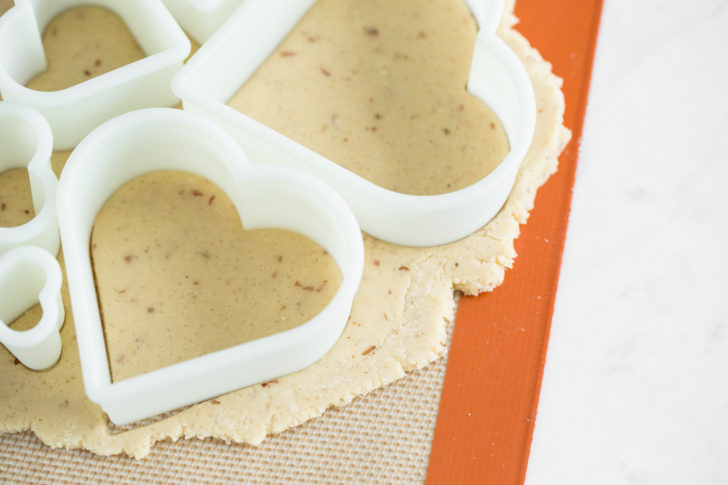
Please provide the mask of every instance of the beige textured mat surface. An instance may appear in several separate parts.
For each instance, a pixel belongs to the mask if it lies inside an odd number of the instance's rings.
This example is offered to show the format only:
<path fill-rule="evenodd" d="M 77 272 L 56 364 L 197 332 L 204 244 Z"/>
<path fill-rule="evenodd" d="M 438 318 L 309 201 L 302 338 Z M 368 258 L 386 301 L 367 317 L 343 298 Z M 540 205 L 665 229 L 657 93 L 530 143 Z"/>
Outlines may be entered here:
<path fill-rule="evenodd" d="M 171 441 L 160 442 L 145 459 L 135 460 L 125 455 L 100 457 L 84 450 L 50 449 L 30 432 L 0 435 L 0 478 L 10 483 L 138 483 L 142 482 L 203 483 L 418 483 L 424 480 L 445 370 L 445 359 L 440 360 L 394 383 L 355 400 L 348 406 L 332 409 L 320 417 L 281 434 L 270 437 L 257 447 L 232 443 L 228 444 L 216 439 Z"/>

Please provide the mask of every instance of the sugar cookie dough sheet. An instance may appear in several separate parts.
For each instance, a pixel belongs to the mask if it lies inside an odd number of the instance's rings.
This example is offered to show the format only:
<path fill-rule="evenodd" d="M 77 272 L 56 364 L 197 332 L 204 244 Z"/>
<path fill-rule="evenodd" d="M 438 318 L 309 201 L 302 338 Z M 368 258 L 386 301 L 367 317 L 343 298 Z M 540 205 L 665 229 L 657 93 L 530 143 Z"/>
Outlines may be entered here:
<path fill-rule="evenodd" d="M 526 66 L 535 88 L 538 111 L 535 137 L 520 172 L 509 200 L 496 218 L 476 233 L 455 243 L 435 248 L 403 248 L 364 235 L 366 259 L 364 276 L 346 329 L 332 350 L 314 365 L 265 385 L 252 386 L 188 408 L 168 418 L 118 433 L 112 432 L 101 408 L 88 400 L 84 394 L 72 315 L 70 310 L 62 332 L 63 354 L 58 365 L 46 372 L 32 372 L 16 364 L 11 354 L 0 348 L 0 432 L 15 432 L 30 429 L 43 441 L 53 447 L 84 448 L 101 455 L 124 453 L 140 458 L 146 455 L 157 441 L 168 439 L 216 437 L 228 441 L 258 444 L 269 434 L 281 432 L 322 414 L 329 408 L 344 405 L 357 397 L 389 383 L 441 357 L 446 350 L 446 325 L 454 316 L 454 289 L 470 295 L 490 291 L 500 284 L 516 256 L 513 243 L 534 202 L 536 191 L 556 169 L 558 156 L 569 139 L 569 132 L 562 125 L 564 106 L 560 80 L 551 73 L 551 68 L 513 27 L 516 18 L 507 13 L 498 33 L 511 47 Z M 54 154 L 54 167 L 58 172 L 69 154 L 65 152 Z M 63 288 L 64 304 L 70 309 L 67 288 Z M 28 320 L 39 317 L 30 313 Z"/>

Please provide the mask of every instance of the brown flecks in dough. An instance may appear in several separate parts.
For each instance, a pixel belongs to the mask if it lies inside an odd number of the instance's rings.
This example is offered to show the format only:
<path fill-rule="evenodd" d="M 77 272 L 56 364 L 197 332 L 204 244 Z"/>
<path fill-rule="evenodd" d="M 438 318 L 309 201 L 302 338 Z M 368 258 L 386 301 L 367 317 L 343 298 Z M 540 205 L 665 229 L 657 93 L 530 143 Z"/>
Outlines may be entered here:
<path fill-rule="evenodd" d="M 443 132 L 445 135 L 449 135 L 450 133 L 450 132 L 449 128 L 445 128 L 444 127 Z"/>
<path fill-rule="evenodd" d="M 197 189 L 193 189 L 191 193 L 192 193 L 192 195 L 196 197 L 200 197 L 204 195 L 201 191 Z"/>
<path fill-rule="evenodd" d="M 271 278 L 275 278 L 273 279 L 277 278 L 278 272 L 276 271 L 274 272 L 273 272 L 271 276 L 273 277 Z"/>
<path fill-rule="evenodd" d="M 380 262 L 378 259 L 375 259 L 373 262 L 374 265 L 376 266 L 380 266 L 381 263 Z"/>
<path fill-rule="evenodd" d="M 312 286 L 303 286 L 302 289 L 306 291 L 313 291 L 314 289 L 314 287 Z"/>
<path fill-rule="evenodd" d="M 221 402 L 215 399 L 214 399 L 209 402 L 213 405 L 220 405 L 221 403 Z"/>
<path fill-rule="evenodd" d="M 277 384 L 280 382 L 277 380 L 272 380 L 265 382 L 261 383 L 262 388 L 263 387 L 266 387 L 273 384 Z"/>
<path fill-rule="evenodd" d="M 318 35 L 314 36 L 309 34 L 304 31 L 305 32 L 301 32 L 302 36 L 310 43 L 312 43 L 316 42 L 319 38 L 319 36 Z"/>
<path fill-rule="evenodd" d="M 27 215 L 30 214 L 30 210 L 28 209 L 24 209 L 23 213 Z"/>
<path fill-rule="evenodd" d="M 459 263 L 457 262 L 456 262 L 453 264 L 457 267 L 459 267 Z"/>
<path fill-rule="evenodd" d="M 20 360 L 16 358 L 14 358 L 14 365 L 16 365 L 16 366 L 20 364 L 21 364 Z"/>
<path fill-rule="evenodd" d="M 389 321 L 389 318 L 386 312 L 382 314 L 384 315 L 383 316 L 386 321 Z"/>
<path fill-rule="evenodd" d="M 297 279 L 294 284 L 294 286 L 298 287 L 302 287 L 302 285 Z"/>
<path fill-rule="evenodd" d="M 208 199 L 208 205 L 212 205 L 216 197 L 217 196 L 213 195 Z"/>
<path fill-rule="evenodd" d="M 122 295 L 120 294 L 125 294 L 128 290 L 129 289 L 123 289 L 119 290 L 115 290 L 117 294 Z"/>
<path fill-rule="evenodd" d="M 331 74 L 328 70 L 323 67 L 320 67 L 320 69 L 323 75 L 328 76 L 326 77 L 331 76 Z"/>
<path fill-rule="evenodd" d="M 296 55 L 295 52 L 289 51 L 282 51 L 280 54 L 281 57 L 292 57 Z"/>
<path fill-rule="evenodd" d="M 478 26 L 470 13 L 453 15 L 454 8 L 467 9 L 465 5 L 454 7 L 453 0 L 402 0 L 395 2 L 384 0 L 319 0 L 276 50 L 228 101 L 229 105 L 380 187 L 412 195 L 436 195 L 465 188 L 481 180 L 499 165 L 508 151 L 508 141 L 503 129 L 488 130 L 489 122 L 499 123 L 497 117 L 484 103 L 466 90 Z M 313 46 L 306 44 L 307 32 L 319 32 L 323 41 Z M 341 122 L 324 128 L 327 113 L 336 110 Z M 281 52 L 295 52 L 300 62 L 289 62 L 281 57 Z M 375 129 L 370 124 L 375 112 L 381 116 Z M 323 66 L 324 76 L 317 72 L 316 66 Z M 376 104 L 376 109 L 370 109 L 367 101 Z"/>
<path fill-rule="evenodd" d="M 403 271 L 410 271 L 409 267 L 403 265 L 399 267 L 398 270 Z"/>
<path fill-rule="evenodd" d="M 489 125 L 489 126 L 491 130 L 495 130 L 496 128 L 496 124 L 494 122 L 490 122 Z"/>
<path fill-rule="evenodd" d="M 133 261 L 134 257 L 134 256 L 130 254 L 124 257 L 124 261 L 127 263 L 131 263 Z"/>
<path fill-rule="evenodd" d="M 6 209 L 6 203 L 2 202 L 4 203 L 0 204 L 0 210 L 5 211 Z"/>
<path fill-rule="evenodd" d="M 75 85 L 110 71 L 144 58 L 145 54 L 123 20 L 110 10 L 97 6 L 82 6 L 65 10 L 50 21 L 43 35 L 43 48 L 47 61 L 47 70 L 39 74 L 29 81 L 26 86 L 33 90 L 44 91 L 58 91 Z"/>
<path fill-rule="evenodd" d="M 379 113 L 375 113 L 374 117 L 378 120 L 382 118 L 381 114 Z"/>
<path fill-rule="evenodd" d="M 372 345 L 361 353 L 362 356 L 365 356 L 369 354 L 375 350 L 376 349 L 376 345 Z"/>
<path fill-rule="evenodd" d="M 146 174 L 127 183 L 109 198 L 99 213 L 94 224 L 90 246 L 98 242 L 96 249 L 91 249 L 113 382 L 296 327 L 320 312 L 336 293 L 341 275 L 333 259 L 323 253 L 323 248 L 302 236 L 288 231 L 270 229 L 244 231 L 234 205 L 220 188 L 200 177 L 188 173 L 163 171 Z M 152 351 L 170 342 L 169 352 Z M 314 291 L 325 279 L 329 282 L 318 292 Z M 126 355 L 125 363 L 115 362 L 119 355 Z M 144 333 L 146 341 L 138 342 L 133 339 Z M 118 290 L 129 288 L 125 295 Z M 301 287 L 293 287 L 297 279 Z M 179 197 L 181 190 L 188 196 Z"/>

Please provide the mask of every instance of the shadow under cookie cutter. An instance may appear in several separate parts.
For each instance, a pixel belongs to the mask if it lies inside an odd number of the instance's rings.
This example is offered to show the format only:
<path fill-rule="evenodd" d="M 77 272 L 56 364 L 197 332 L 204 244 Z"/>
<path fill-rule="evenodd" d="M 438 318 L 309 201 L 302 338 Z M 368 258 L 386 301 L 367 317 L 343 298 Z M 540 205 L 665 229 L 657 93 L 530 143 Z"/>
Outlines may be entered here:
<path fill-rule="evenodd" d="M 302 169 L 317 176 L 335 188 L 353 210 L 362 229 L 380 239 L 407 246 L 428 246 L 449 243 L 471 234 L 489 222 L 501 209 L 513 188 L 518 171 L 530 145 L 535 129 L 536 109 L 534 91 L 526 70 L 515 54 L 495 33 L 505 8 L 503 0 L 466 0 L 479 25 L 467 89 L 491 108 L 503 125 L 510 147 L 509 153 L 494 171 L 471 186 L 450 193 L 428 196 L 409 195 L 385 189 L 338 165 L 332 161 L 226 105 L 227 100 L 253 75 L 313 4 L 315 0 L 247 0 L 188 62 L 173 80 L 174 91 L 182 100 L 185 109 L 206 115 L 228 129 L 236 138 L 253 162 L 282 164 Z"/>
<path fill-rule="evenodd" d="M 363 269 L 363 241 L 354 215 L 335 191 L 313 176 L 287 167 L 251 165 L 233 138 L 221 128 L 203 117 L 179 110 L 159 108 L 136 111 L 119 116 L 98 127 L 81 142 L 69 158 L 60 179 L 58 195 L 59 222 L 85 389 L 89 399 L 100 404 L 111 420 L 119 426 L 302 369 L 322 357 L 338 339 L 347 321 Z M 89 251 L 91 232 L 97 214 L 110 195 L 136 176 L 160 170 L 181 170 L 205 177 L 223 190 L 236 208 L 245 229 L 272 227 L 290 230 L 308 236 L 330 253 L 342 273 L 342 282 L 334 297 L 322 311 L 310 320 L 295 328 L 112 383 Z"/>
<path fill-rule="evenodd" d="M 179 101 L 170 88 L 171 79 L 181 67 L 190 50 L 190 42 L 160 0 L 16 0 L 16 5 L 0 17 L 0 92 L 4 99 L 35 108 L 48 120 L 54 135 L 54 148 L 58 150 L 71 148 L 96 126 L 118 114 L 137 109 L 155 106 L 173 106 Z M 124 21 L 147 56 L 141 59 L 62 90 L 46 92 L 29 89 L 23 85 L 47 68 L 41 34 L 46 25 L 57 15 L 67 9 L 90 4 L 107 8 L 118 14 Z"/>

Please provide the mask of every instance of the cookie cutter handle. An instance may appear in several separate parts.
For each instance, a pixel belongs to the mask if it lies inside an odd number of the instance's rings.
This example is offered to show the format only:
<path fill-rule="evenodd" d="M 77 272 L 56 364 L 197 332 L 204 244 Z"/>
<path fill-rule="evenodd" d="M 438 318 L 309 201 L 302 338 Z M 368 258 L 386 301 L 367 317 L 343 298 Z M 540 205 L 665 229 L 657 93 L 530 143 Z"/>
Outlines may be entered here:
<path fill-rule="evenodd" d="M 11 250 L 0 257 L 0 342 L 22 363 L 27 367 L 34 370 L 41 370 L 49 368 L 57 362 L 61 354 L 62 344 L 59 331 L 64 322 L 65 312 L 61 296 L 62 273 L 58 262 L 50 253 L 37 247 L 24 246 Z M 42 316 L 38 323 L 30 329 L 23 331 L 15 330 L 7 326 L 36 303 L 40 303 L 42 310 Z"/>

